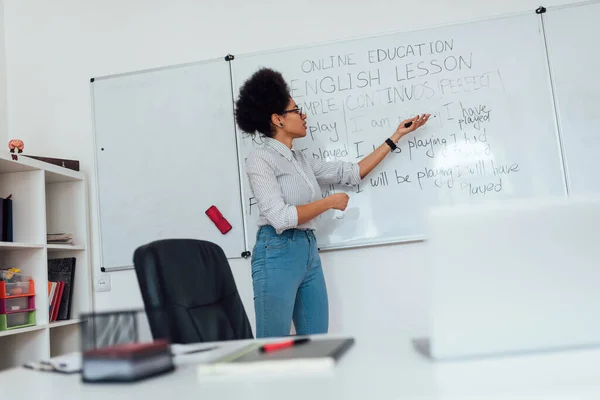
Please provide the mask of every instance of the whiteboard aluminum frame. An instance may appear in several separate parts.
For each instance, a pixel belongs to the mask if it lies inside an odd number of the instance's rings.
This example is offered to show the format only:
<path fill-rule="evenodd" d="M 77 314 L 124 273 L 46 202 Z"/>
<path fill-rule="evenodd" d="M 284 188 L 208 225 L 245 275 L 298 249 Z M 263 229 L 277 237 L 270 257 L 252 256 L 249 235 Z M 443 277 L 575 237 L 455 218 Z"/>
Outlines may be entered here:
<path fill-rule="evenodd" d="M 568 171 L 568 166 L 565 153 L 565 149 L 562 131 L 561 127 L 557 93 L 555 79 L 550 58 L 550 54 L 548 42 L 548 38 L 546 33 L 545 16 L 547 8 L 545 12 L 540 14 L 540 20 L 541 32 L 543 39 L 544 52 L 546 60 L 547 76 L 550 86 L 550 93 L 552 100 L 552 107 L 554 115 L 554 123 L 561 162 L 561 167 L 566 194 L 568 197 L 570 194 L 570 181 Z"/>

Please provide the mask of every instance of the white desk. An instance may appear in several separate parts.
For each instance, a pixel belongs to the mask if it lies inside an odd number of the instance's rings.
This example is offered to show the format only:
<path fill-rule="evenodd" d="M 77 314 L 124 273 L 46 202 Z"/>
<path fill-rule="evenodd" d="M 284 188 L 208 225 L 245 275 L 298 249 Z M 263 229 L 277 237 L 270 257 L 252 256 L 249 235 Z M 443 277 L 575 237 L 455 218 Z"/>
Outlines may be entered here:
<path fill-rule="evenodd" d="M 600 349 L 518 356 L 508 358 L 435 364 L 425 359 L 412 349 L 409 334 L 401 334 L 393 340 L 357 338 L 354 346 L 341 360 L 332 375 L 318 376 L 290 376 L 271 378 L 250 376 L 197 378 L 193 364 L 182 365 L 173 373 L 133 384 L 82 384 L 79 376 L 35 371 L 19 368 L 0 373 L 0 394 L 3 399 L 98 400 L 141 399 L 148 400 L 203 399 L 285 400 L 330 399 L 338 400 L 359 399 L 363 400 L 436 399 L 552 399 L 600 399 L 600 381 L 598 374 L 600 363 Z"/>

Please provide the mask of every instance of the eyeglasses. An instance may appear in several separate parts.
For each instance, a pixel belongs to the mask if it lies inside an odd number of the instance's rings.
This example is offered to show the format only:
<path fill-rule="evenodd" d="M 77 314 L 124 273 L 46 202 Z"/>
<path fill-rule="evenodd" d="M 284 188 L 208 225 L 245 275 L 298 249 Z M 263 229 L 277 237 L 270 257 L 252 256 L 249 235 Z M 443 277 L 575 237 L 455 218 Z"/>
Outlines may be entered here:
<path fill-rule="evenodd" d="M 294 112 L 300 115 L 303 115 L 303 108 L 301 107 L 296 107 L 296 108 L 290 110 L 286 110 L 281 114 L 291 113 L 289 112 Z"/>

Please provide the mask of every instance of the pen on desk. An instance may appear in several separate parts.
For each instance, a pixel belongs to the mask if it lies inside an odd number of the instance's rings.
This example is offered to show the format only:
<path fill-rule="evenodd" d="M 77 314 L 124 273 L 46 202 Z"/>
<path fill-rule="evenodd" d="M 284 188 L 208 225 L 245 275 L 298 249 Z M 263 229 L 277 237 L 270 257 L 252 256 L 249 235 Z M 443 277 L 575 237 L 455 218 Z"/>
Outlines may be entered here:
<path fill-rule="evenodd" d="M 176 356 L 179 355 L 187 355 L 192 354 L 209 351 L 213 350 L 218 348 L 218 346 L 214 346 L 205 348 L 198 349 L 185 351 L 180 353 L 173 353 L 172 351 L 172 355 Z"/>
<path fill-rule="evenodd" d="M 309 342 L 310 338 L 301 338 L 299 339 L 291 340 L 275 343 L 271 343 L 261 346 L 260 350 L 263 352 L 270 352 L 279 350 L 291 347 Z"/>

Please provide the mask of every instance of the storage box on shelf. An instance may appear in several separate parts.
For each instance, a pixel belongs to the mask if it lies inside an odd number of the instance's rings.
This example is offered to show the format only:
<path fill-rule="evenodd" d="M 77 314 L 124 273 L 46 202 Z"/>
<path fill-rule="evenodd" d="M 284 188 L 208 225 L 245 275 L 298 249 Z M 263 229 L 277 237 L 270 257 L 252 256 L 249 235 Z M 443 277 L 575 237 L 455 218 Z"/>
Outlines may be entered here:
<path fill-rule="evenodd" d="M 16 270 L 12 268 L 8 269 L 0 269 L 0 331 L 1 331 L 36 325 L 35 296 L 34 282 L 31 277 L 21 274 Z"/>
<path fill-rule="evenodd" d="M 0 281 L 0 298 L 4 299 L 9 298 L 13 298 L 18 297 L 24 295 L 35 295 L 34 283 L 33 279 L 29 278 L 25 281 L 12 282 Z M 3 273 L 0 271 L 0 275 Z"/>
<path fill-rule="evenodd" d="M 36 324 L 35 313 L 35 311 L 13 313 L 9 314 L 0 314 L 0 331 L 3 331 L 31 326 L 33 326 Z"/>
<path fill-rule="evenodd" d="M 8 298 L 0 298 L 0 314 L 9 314 L 19 312 L 31 311 L 35 311 L 35 296 L 31 295 L 22 295 Z"/>
<path fill-rule="evenodd" d="M 27 361 L 44 359 L 79 349 L 78 330 L 79 315 L 93 310 L 88 227 L 88 187 L 83 173 L 33 159 L 20 155 L 17 161 L 12 160 L 10 154 L 0 154 L 0 198 L 6 198 L 11 194 L 12 220 L 12 241 L 0 241 L 0 268 L 14 267 L 20 269 L 23 275 L 31 277 L 31 285 L 21 282 L 16 285 L 9 283 L 0 284 L 0 294 L 5 293 L 0 301 L 0 332 L 0 370 L 21 365 Z M 49 260 L 57 258 L 71 258 L 75 260 L 75 271 L 71 282 L 70 303 L 70 316 L 63 312 L 61 318 L 51 319 L 51 300 L 49 296 Z M 66 233 L 71 235 L 64 241 L 48 241 L 48 234 Z"/>

